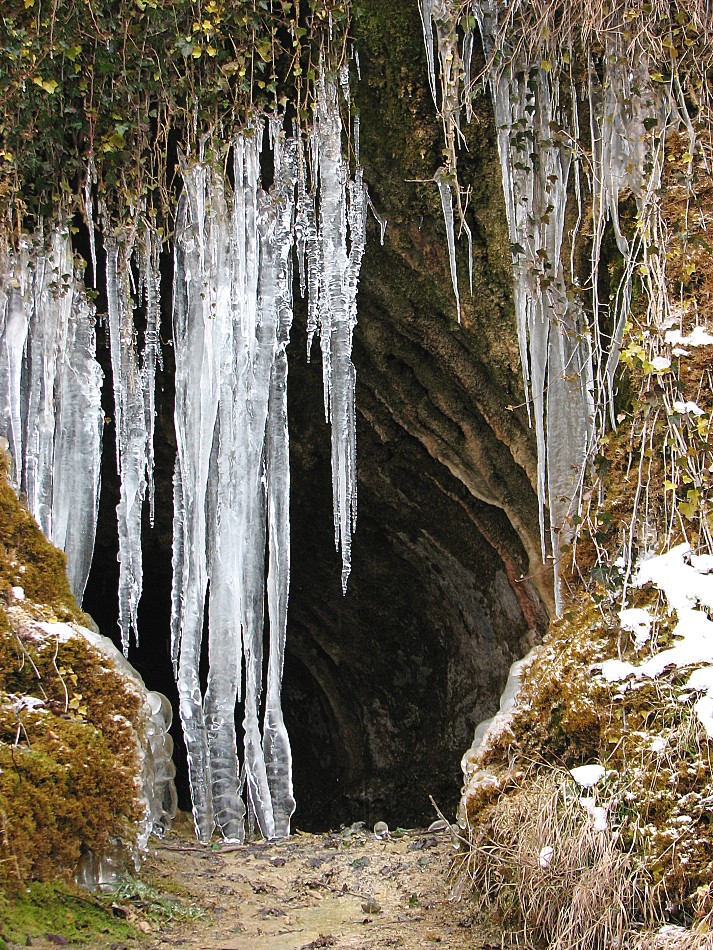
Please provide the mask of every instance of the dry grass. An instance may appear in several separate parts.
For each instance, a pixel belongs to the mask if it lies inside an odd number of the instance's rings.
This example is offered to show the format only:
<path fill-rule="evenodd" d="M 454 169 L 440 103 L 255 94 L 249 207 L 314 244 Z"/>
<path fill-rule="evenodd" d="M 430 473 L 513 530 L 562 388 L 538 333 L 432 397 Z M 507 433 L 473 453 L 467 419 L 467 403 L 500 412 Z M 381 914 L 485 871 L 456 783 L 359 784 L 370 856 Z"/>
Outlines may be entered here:
<path fill-rule="evenodd" d="M 612 3 L 601 0 L 510 0 L 500 8 L 497 48 L 500 52 L 511 51 L 515 57 L 522 53 L 528 62 L 535 62 L 550 50 L 559 53 L 577 48 L 588 50 L 606 45 L 609 40 L 616 38 L 624 55 L 633 63 L 644 61 L 651 70 L 674 66 L 677 72 L 689 72 L 705 77 L 713 55 L 713 18 L 707 0 L 616 0 Z"/>
<path fill-rule="evenodd" d="M 510 790 L 471 832 L 471 848 L 463 872 L 468 874 L 485 907 L 510 931 L 519 932 L 526 941 L 555 950 L 593 950 L 605 946 L 620 946 L 647 901 L 646 879 L 638 873 L 629 854 L 622 850 L 612 829 L 596 830 L 591 814 L 580 803 L 581 792 L 565 771 L 550 769 Z"/>
<path fill-rule="evenodd" d="M 676 926 L 666 926 L 654 933 L 648 933 L 642 934 L 633 946 L 632 950 L 713 950 L 713 935 L 699 932 Z"/>

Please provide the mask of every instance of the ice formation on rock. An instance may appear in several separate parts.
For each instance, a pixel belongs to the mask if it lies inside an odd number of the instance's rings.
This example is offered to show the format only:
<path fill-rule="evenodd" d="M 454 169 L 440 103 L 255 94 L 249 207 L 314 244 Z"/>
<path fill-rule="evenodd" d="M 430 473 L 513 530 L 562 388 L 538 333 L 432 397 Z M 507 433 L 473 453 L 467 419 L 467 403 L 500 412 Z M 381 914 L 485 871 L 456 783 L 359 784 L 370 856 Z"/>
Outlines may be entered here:
<path fill-rule="evenodd" d="M 141 539 L 141 523 L 143 504 L 148 484 L 152 521 L 153 517 L 153 450 L 155 369 L 159 351 L 159 287 L 158 258 L 159 238 L 147 222 L 137 220 L 129 233 L 111 234 L 109 227 L 105 228 L 106 272 L 109 338 L 113 383 L 117 466 L 120 477 L 120 499 L 117 509 L 119 544 L 119 622 L 123 651 L 127 654 L 132 631 L 138 644 L 138 607 L 142 592 L 143 574 Z M 133 308 L 139 303 L 145 305 L 146 323 L 142 364 L 140 363 Z M 133 281 L 132 262 L 139 268 L 139 302 L 132 297 Z"/>
<path fill-rule="evenodd" d="M 572 512 L 592 441 L 594 406 L 592 354 L 589 334 L 580 304 L 568 294 L 561 253 L 572 159 L 571 144 L 576 118 L 560 100 L 560 86 L 550 72 L 540 67 L 529 69 L 517 63 L 491 73 L 490 85 L 494 107 L 507 218 L 513 257 L 515 307 L 522 369 L 530 416 L 534 423 L 538 454 L 537 484 L 543 559 L 545 555 L 545 504 L 549 509 L 551 547 L 556 572 L 561 542 L 568 538 L 567 518 Z M 494 3 L 487 1 L 473 4 L 487 56 L 493 51 L 498 26 Z M 552 133 L 557 127 L 564 130 L 559 136 Z"/>
<path fill-rule="evenodd" d="M 171 702 L 163 694 L 148 690 L 137 671 L 116 648 L 111 640 L 90 629 L 73 625 L 44 623 L 38 625 L 44 635 L 62 639 L 81 637 L 100 654 L 105 663 L 117 670 L 125 679 L 127 691 L 136 694 L 140 701 L 138 716 L 133 735 L 138 755 L 137 795 L 142 810 L 133 858 L 137 869 L 152 834 L 161 837 L 169 830 L 177 810 L 177 795 L 175 785 L 175 766 L 173 762 L 173 741 L 169 732 L 172 720 Z M 88 887 L 115 885 L 120 874 L 125 871 L 126 844 L 118 840 L 102 855 L 89 854 L 83 862 L 79 878 L 80 883 Z"/>
<path fill-rule="evenodd" d="M 77 280 L 68 226 L 56 226 L 45 241 L 41 235 L 24 238 L 18 253 L 5 248 L 0 254 L 0 434 L 7 438 L 14 463 L 14 481 L 17 488 L 25 492 L 29 508 L 48 539 L 65 550 L 71 589 L 80 604 L 91 564 L 98 508 L 103 413 L 100 404 L 102 372 L 95 358 L 95 311 Z"/>
<path fill-rule="evenodd" d="M 500 698 L 499 709 L 494 716 L 479 723 L 475 730 L 472 744 L 462 758 L 461 764 L 464 780 L 464 785 L 458 811 L 458 823 L 464 830 L 467 826 L 467 802 L 478 790 L 491 785 L 496 786 L 499 782 L 494 773 L 484 766 L 482 761 L 492 743 L 497 742 L 505 730 L 509 728 L 521 688 L 524 669 L 535 659 L 540 651 L 540 646 L 534 646 L 526 656 L 511 665 L 505 687 Z"/>
<path fill-rule="evenodd" d="M 562 254 L 568 198 L 573 193 L 581 209 L 583 184 L 577 148 L 572 145 L 581 141 L 577 97 L 572 86 L 561 81 L 558 70 L 545 60 L 530 62 L 524 49 L 504 50 L 508 37 L 501 34 L 510 12 L 497 0 L 472 0 L 469 13 L 477 20 L 488 65 L 487 72 L 493 103 L 514 274 L 514 301 L 528 411 L 535 430 L 538 455 L 537 485 L 543 558 L 550 550 L 555 568 L 555 598 L 559 609 L 558 566 L 562 544 L 570 539 L 585 467 L 594 451 L 608 415 L 613 424 L 613 380 L 631 295 L 631 276 L 642 247 L 630 245 L 619 226 L 618 203 L 624 192 L 635 194 L 641 219 L 645 218 L 660 177 L 661 158 L 654 133 L 662 128 L 665 120 L 661 94 L 655 92 L 644 62 L 631 66 L 614 32 L 607 40 L 600 71 L 589 63 L 590 167 L 589 172 L 594 225 L 591 274 L 592 310 L 585 315 L 574 269 L 566 275 Z M 434 25 L 439 58 L 446 151 L 454 165 L 458 127 L 454 115 L 460 96 L 462 62 L 467 116 L 471 115 L 470 81 L 473 38 L 468 29 L 460 53 L 449 5 L 435 0 L 419 0 L 428 60 L 429 83 L 436 99 Z M 626 266 L 611 315 L 597 294 L 599 261 L 605 225 L 610 221 Z M 437 174 L 446 224 L 455 296 L 458 305 L 450 188 Z M 549 516 L 549 547 L 546 543 L 546 510 Z M 635 242 L 646 243 L 643 227 Z"/>
<path fill-rule="evenodd" d="M 301 289 L 309 293 L 308 336 L 319 333 L 323 363 L 325 410 L 332 424 L 335 537 L 342 550 L 344 589 L 350 569 L 351 534 L 356 517 L 355 372 L 351 359 L 358 273 L 364 248 L 367 196 L 358 164 L 352 181 L 343 157 L 337 79 L 326 75 L 320 78 L 314 126 L 308 140 L 309 164 L 300 138 L 286 136 L 277 118 L 267 120 L 275 176 L 268 191 L 261 185 L 260 164 L 265 128 L 263 122 L 232 140 L 233 185 L 210 162 L 183 161 L 184 188 L 177 213 L 173 306 L 176 389 L 177 458 L 174 479 L 174 579 L 172 599 L 172 647 L 187 747 L 196 831 L 206 841 L 216 825 L 225 838 L 244 840 L 246 809 L 266 837 L 288 835 L 294 806 L 290 747 L 280 704 L 290 575 L 289 446 L 287 419 L 287 349 L 292 321 L 293 248 L 298 256 Z M 206 598 L 208 602 L 209 672 L 204 695 L 199 676 Z M 235 709 L 243 703 L 244 754 L 241 768 L 235 726 Z M 266 615 L 269 623 L 269 653 L 265 678 L 263 649 Z"/>

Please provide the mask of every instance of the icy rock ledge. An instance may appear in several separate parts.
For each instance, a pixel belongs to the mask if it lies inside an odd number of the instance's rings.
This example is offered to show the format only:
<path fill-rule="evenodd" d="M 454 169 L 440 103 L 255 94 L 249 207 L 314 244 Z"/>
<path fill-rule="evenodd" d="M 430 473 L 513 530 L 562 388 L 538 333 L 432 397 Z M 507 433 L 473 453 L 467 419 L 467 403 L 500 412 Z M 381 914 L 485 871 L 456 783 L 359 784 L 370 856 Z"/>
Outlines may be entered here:
<path fill-rule="evenodd" d="M 137 695 L 142 701 L 137 721 L 132 724 L 140 770 L 136 778 L 137 795 L 142 807 L 143 816 L 139 823 L 136 845 L 128 848 L 126 842 L 115 840 L 113 848 L 103 855 L 87 854 L 77 877 L 78 883 L 89 888 L 111 885 L 125 868 L 127 855 L 131 856 L 137 869 L 141 859 L 141 853 L 147 850 L 151 834 L 161 837 L 169 830 L 177 810 L 177 797 L 174 780 L 175 768 L 172 758 L 173 740 L 169 733 L 172 720 L 172 708 L 164 694 L 148 690 L 139 674 L 110 640 L 95 631 L 76 624 L 31 621 L 26 632 L 40 640 L 51 638 L 59 642 L 81 638 L 107 661 L 106 665 L 111 667 L 124 678 L 126 691 Z"/>
<path fill-rule="evenodd" d="M 473 742 L 461 760 L 461 766 L 464 778 L 464 785 L 458 810 L 458 823 L 464 830 L 467 825 L 467 801 L 478 789 L 499 783 L 494 773 L 480 767 L 481 756 L 488 746 L 508 728 L 522 683 L 523 670 L 535 657 L 541 647 L 535 646 L 521 659 L 512 664 L 504 690 L 501 696 L 499 710 L 493 717 L 483 721 L 476 727 Z"/>

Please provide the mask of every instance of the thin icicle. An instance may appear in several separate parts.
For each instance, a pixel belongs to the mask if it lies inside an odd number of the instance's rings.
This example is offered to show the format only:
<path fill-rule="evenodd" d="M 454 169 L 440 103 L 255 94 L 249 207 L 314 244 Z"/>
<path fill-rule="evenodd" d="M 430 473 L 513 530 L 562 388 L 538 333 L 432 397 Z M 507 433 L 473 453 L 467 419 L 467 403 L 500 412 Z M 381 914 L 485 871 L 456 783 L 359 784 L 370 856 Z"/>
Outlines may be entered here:
<path fill-rule="evenodd" d="M 147 437 L 143 389 L 137 352 L 130 285 L 131 279 L 130 269 L 133 247 L 131 242 L 108 235 L 105 239 L 108 318 L 113 384 L 117 466 L 120 477 L 120 499 L 117 509 L 120 575 L 119 584 L 119 623 L 123 653 L 127 655 L 132 632 L 138 644 L 138 606 L 142 591 L 143 571 L 141 540 L 141 516 L 146 487 L 146 467 Z"/>
<path fill-rule="evenodd" d="M 356 371 L 351 359 L 352 337 L 357 318 L 356 302 L 358 279 L 364 249 L 367 199 L 361 168 L 357 166 L 354 179 L 348 182 L 348 170 L 342 156 L 341 141 L 342 128 L 335 81 L 329 75 L 320 78 L 312 138 L 319 171 L 319 219 L 318 244 L 320 249 L 319 312 L 320 344 L 322 352 L 325 413 L 332 426 L 332 466 L 335 542 L 342 555 L 342 587 L 345 594 L 351 567 L 351 535 L 356 522 L 357 501 L 355 399 Z"/>
<path fill-rule="evenodd" d="M 93 154 L 90 153 L 87 166 L 84 184 L 84 208 L 89 240 L 90 250 L 90 258 L 92 266 L 92 282 L 94 287 L 96 287 L 97 281 L 97 260 L 96 249 L 95 226 L 93 208 L 93 188 L 97 183 L 97 173 Z"/>
<path fill-rule="evenodd" d="M 154 526 L 155 512 L 154 461 L 155 411 L 155 377 L 157 364 L 161 367 L 160 330 L 160 280 L 159 263 L 160 239 L 154 228 L 145 224 L 143 246 L 139 247 L 138 252 L 140 275 L 140 292 L 144 302 L 146 323 L 141 369 L 147 442 L 146 447 L 146 461 L 149 503 L 150 526 Z"/>
<path fill-rule="evenodd" d="M 456 302 L 458 322 L 461 322 L 461 309 L 458 285 L 456 255 L 455 248 L 455 236 L 452 191 L 449 182 L 444 178 L 443 169 L 439 169 L 435 177 L 439 190 L 446 229 L 449 257 L 450 272 L 454 294 Z"/>
<path fill-rule="evenodd" d="M 424 42 L 427 60 L 429 84 L 435 106 L 438 110 L 436 75 L 435 70 L 434 45 L 432 0 L 420 0 L 419 6 L 422 22 L 424 37 Z"/>

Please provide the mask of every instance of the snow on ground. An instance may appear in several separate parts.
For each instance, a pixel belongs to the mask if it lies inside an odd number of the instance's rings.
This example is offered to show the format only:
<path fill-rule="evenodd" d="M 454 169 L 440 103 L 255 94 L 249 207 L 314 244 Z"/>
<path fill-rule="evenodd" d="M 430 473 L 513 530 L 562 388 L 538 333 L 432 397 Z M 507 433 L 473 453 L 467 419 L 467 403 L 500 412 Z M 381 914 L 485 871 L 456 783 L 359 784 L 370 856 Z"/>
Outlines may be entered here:
<path fill-rule="evenodd" d="M 713 738 L 713 624 L 707 615 L 713 608 L 713 559 L 707 555 L 700 556 L 692 555 L 688 543 L 683 543 L 662 554 L 639 562 L 634 578 L 634 586 L 639 587 L 651 582 L 665 597 L 669 614 L 675 612 L 677 620 L 673 633 L 674 645 L 658 652 L 653 648 L 650 656 L 637 664 L 617 659 L 608 660 L 596 666 L 607 682 L 623 682 L 632 676 L 638 680 L 644 677 L 655 678 L 671 668 L 682 669 L 698 666 L 691 674 L 685 688 L 702 694 L 695 704 L 695 711 L 709 738 Z M 649 640 L 652 618 L 646 610 L 632 608 L 620 612 L 620 620 L 623 628 L 633 632 L 637 646 L 641 647 Z"/>

